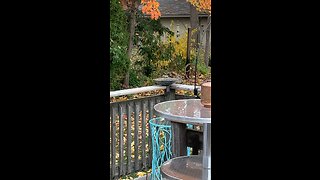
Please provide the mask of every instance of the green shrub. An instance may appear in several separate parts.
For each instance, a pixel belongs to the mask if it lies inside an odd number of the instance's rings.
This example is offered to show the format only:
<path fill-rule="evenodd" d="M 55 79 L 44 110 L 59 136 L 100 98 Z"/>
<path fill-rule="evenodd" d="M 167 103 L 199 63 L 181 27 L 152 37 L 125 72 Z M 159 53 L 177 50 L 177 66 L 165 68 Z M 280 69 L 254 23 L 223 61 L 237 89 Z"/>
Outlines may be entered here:
<path fill-rule="evenodd" d="M 209 71 L 209 69 L 205 64 L 205 63 L 201 61 L 200 64 L 198 61 L 197 70 L 198 72 L 204 75 L 208 75 Z"/>
<path fill-rule="evenodd" d="M 127 29 L 128 24 L 127 22 L 127 18 L 118 0 L 110 0 L 110 15 L 111 13 L 110 20 L 110 90 L 116 90 L 121 89 L 121 85 L 129 66 L 129 60 L 127 56 L 127 51 L 129 39 L 129 35 Z"/>
<path fill-rule="evenodd" d="M 141 77 L 138 72 L 132 69 L 130 69 L 129 72 L 130 77 L 129 80 L 130 87 L 140 87 L 144 84 L 142 82 L 144 78 Z"/>
<path fill-rule="evenodd" d="M 150 78 L 157 76 L 161 73 L 166 70 L 169 63 L 172 52 L 172 48 L 161 41 L 161 36 L 166 33 L 168 37 L 169 36 L 174 34 L 170 30 L 162 25 L 159 20 L 153 20 L 148 17 L 145 17 L 140 11 L 138 14 L 136 31 L 135 44 L 139 49 L 138 53 L 143 57 L 137 61 L 135 65 L 141 67 L 141 73 Z"/>

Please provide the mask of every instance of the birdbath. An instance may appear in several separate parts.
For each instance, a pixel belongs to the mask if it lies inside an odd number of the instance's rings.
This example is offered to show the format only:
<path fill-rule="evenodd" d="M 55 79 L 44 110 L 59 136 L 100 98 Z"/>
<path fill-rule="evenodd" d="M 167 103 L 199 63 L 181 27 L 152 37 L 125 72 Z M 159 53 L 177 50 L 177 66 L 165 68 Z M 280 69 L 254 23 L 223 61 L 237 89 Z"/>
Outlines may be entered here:
<path fill-rule="evenodd" d="M 176 82 L 181 81 L 177 78 L 156 78 L 158 79 L 154 79 L 155 83 L 158 85 L 167 86 L 167 87 L 166 91 L 169 92 L 170 90 L 169 86 L 175 83 Z"/>

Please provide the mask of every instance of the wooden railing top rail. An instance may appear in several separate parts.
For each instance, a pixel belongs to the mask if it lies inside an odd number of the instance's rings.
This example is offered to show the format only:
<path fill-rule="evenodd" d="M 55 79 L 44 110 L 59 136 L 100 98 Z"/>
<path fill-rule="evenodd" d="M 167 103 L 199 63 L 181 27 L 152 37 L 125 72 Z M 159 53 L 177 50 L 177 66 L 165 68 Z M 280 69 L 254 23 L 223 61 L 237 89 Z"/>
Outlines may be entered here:
<path fill-rule="evenodd" d="M 192 85 L 178 84 L 173 84 L 169 87 L 176 90 L 185 90 L 192 91 L 194 90 L 194 86 Z M 201 90 L 201 86 L 196 86 L 196 87 L 198 90 L 199 91 Z"/>
<path fill-rule="evenodd" d="M 110 91 L 110 97 L 115 97 L 119 96 L 135 94 L 140 93 L 151 91 L 166 89 L 168 87 L 164 86 L 155 85 L 153 86 L 149 86 L 137 88 L 128 89 L 115 91 Z M 179 90 L 185 90 L 192 91 L 194 90 L 194 86 L 193 85 L 177 84 L 173 84 L 169 87 L 172 89 Z M 197 88 L 200 92 L 201 88 L 200 85 L 199 87 L 198 85 Z"/>
<path fill-rule="evenodd" d="M 158 90 L 166 89 L 166 86 L 160 86 L 154 85 L 156 86 L 149 86 L 137 88 L 129 89 L 114 91 L 110 91 L 110 97 L 115 97 L 119 96 L 135 94 L 145 92 L 151 91 Z"/>

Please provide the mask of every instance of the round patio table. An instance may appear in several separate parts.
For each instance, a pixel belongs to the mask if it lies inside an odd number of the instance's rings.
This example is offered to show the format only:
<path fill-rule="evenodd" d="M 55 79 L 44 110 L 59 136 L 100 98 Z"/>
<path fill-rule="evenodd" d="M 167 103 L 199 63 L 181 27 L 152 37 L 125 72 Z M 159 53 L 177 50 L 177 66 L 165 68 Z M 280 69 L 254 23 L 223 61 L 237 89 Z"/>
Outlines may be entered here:
<path fill-rule="evenodd" d="M 194 171 L 197 172 L 201 172 L 201 179 L 210 179 L 210 173 L 208 173 L 211 169 L 211 108 L 207 108 L 202 105 L 200 99 L 184 99 L 182 100 L 175 100 L 162 102 L 155 105 L 154 107 L 156 114 L 172 122 L 173 130 L 172 128 L 174 141 L 173 146 L 175 152 L 177 152 L 177 148 L 179 152 L 175 154 L 176 156 L 183 155 L 187 155 L 183 152 L 186 150 L 177 146 L 181 143 L 185 145 L 185 131 L 184 131 L 186 124 L 191 124 L 198 125 L 203 124 L 203 150 L 202 161 L 200 161 L 201 166 L 203 171 Z M 177 157 L 170 160 L 162 165 L 161 170 L 164 176 L 172 177 L 170 179 L 181 179 L 180 177 L 170 176 L 169 174 L 173 172 L 178 166 L 185 167 L 187 161 L 188 166 L 187 166 L 189 170 L 199 168 L 199 156 L 198 155 L 196 159 L 194 156 L 187 157 L 181 156 L 183 157 Z M 178 173 L 172 173 L 177 175 L 183 173 L 176 172 Z M 169 168 L 171 170 L 169 173 Z"/>

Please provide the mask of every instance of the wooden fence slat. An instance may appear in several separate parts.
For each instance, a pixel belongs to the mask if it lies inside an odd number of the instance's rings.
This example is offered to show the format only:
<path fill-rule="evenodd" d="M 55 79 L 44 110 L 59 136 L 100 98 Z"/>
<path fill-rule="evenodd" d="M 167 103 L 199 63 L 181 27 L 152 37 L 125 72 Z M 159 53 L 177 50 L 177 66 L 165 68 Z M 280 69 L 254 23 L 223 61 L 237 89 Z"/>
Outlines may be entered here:
<path fill-rule="evenodd" d="M 149 126 L 147 127 L 149 128 L 149 132 L 148 134 L 149 138 L 148 139 L 149 155 L 148 158 L 149 156 L 149 166 L 153 165 L 152 164 L 152 137 L 150 125 L 148 122 Z M 154 98 L 148 100 L 149 104 L 149 117 L 148 121 L 152 119 L 153 117 L 153 104 L 154 104 L 153 102 Z"/>
<path fill-rule="evenodd" d="M 131 104 L 129 102 L 127 105 L 127 172 L 130 173 L 131 173 L 131 145 L 132 140 L 131 133 L 131 112 L 132 112 L 131 108 Z"/>
<path fill-rule="evenodd" d="M 115 159 L 116 157 L 115 158 L 116 151 L 115 146 L 116 148 L 116 133 L 115 124 L 116 126 L 115 122 L 116 118 L 115 114 L 115 110 L 112 106 L 111 113 L 111 154 L 112 152 L 111 161 L 111 176 L 114 177 L 115 173 Z"/>
<path fill-rule="evenodd" d="M 145 142 L 146 138 L 146 104 L 144 100 L 142 103 L 142 149 L 141 147 L 142 151 L 142 156 L 143 168 L 146 168 L 146 140 Z"/>
<path fill-rule="evenodd" d="M 135 167 L 134 166 L 136 165 L 132 164 L 131 163 L 130 167 L 129 167 L 131 172 L 134 172 L 135 171 Z M 122 175 L 118 173 L 116 173 L 113 177 L 112 179 L 116 179 L 120 177 Z M 138 167 L 142 168 L 140 167 L 142 167 L 142 162 L 140 159 L 138 162 Z M 119 166 L 115 166 L 115 172 L 119 172 Z M 123 166 L 127 166 L 125 163 Z M 147 160 L 149 161 L 148 157 Z"/>
<path fill-rule="evenodd" d="M 124 163 L 123 158 L 123 150 L 124 152 L 123 145 L 123 137 L 124 131 L 123 133 L 124 128 L 122 127 L 124 127 L 123 122 L 123 109 L 120 103 L 118 107 L 119 117 L 119 155 L 120 173 L 121 174 L 123 173 L 123 169 L 121 165 Z"/>
<path fill-rule="evenodd" d="M 160 101 L 160 97 L 157 97 L 155 100 L 155 104 L 160 103 L 161 99 Z"/>
<path fill-rule="evenodd" d="M 139 150 L 138 146 L 139 147 L 138 135 L 139 125 L 138 127 L 139 121 L 139 101 L 136 101 L 134 105 L 135 110 L 134 117 L 135 115 L 134 122 L 134 156 L 135 166 L 135 170 L 139 170 L 138 158 L 139 154 Z"/>

